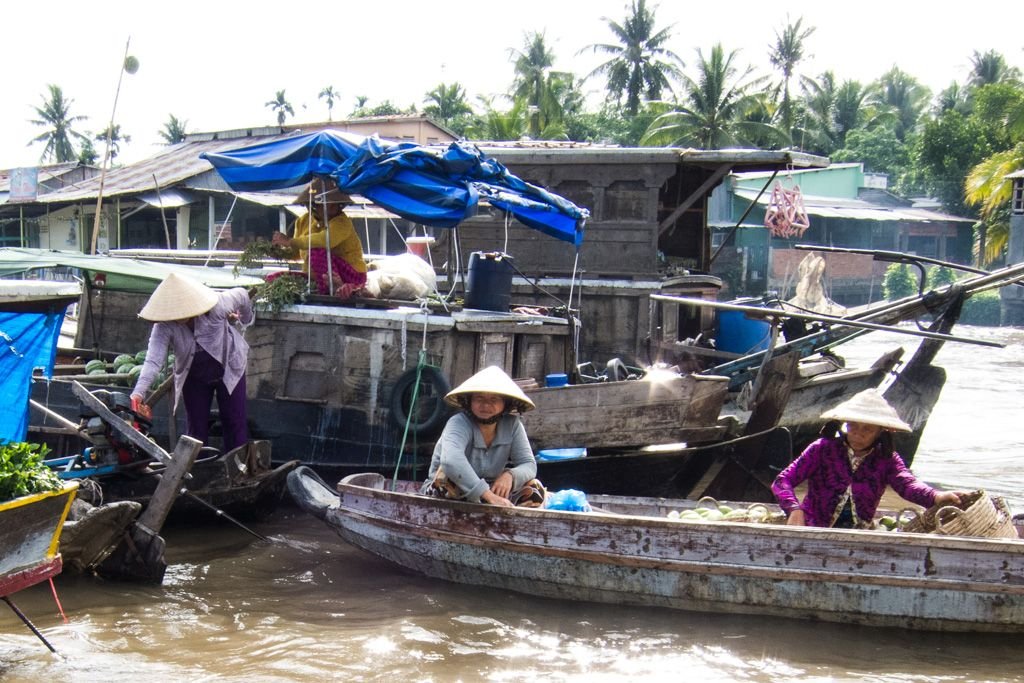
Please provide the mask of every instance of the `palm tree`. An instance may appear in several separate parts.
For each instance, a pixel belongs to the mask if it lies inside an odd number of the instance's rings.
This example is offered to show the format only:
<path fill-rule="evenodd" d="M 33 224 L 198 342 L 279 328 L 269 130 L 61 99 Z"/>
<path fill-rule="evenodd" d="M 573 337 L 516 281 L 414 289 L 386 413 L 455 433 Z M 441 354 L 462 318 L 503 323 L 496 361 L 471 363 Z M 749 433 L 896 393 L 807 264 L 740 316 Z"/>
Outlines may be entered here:
<path fill-rule="evenodd" d="M 618 44 L 593 44 L 580 50 L 581 53 L 587 50 L 612 56 L 609 60 L 596 67 L 586 78 L 601 74 L 607 76 L 607 90 L 610 99 L 621 102 L 624 94 L 626 101 L 625 110 L 628 116 L 635 116 L 639 109 L 642 96 L 650 100 L 660 100 L 665 89 L 672 93 L 671 78 L 681 78 L 683 62 L 676 54 L 665 47 L 672 34 L 672 25 L 660 30 L 655 29 L 654 9 L 648 10 L 644 0 L 633 0 L 630 14 L 622 24 L 605 17 L 601 17 L 618 40 Z"/>
<path fill-rule="evenodd" d="M 159 131 L 159 135 L 165 140 L 168 145 L 176 144 L 185 141 L 186 134 L 187 121 L 177 119 L 173 114 L 169 114 L 169 119 L 164 124 L 163 129 Z"/>
<path fill-rule="evenodd" d="M 131 137 L 127 135 L 122 135 L 121 132 L 120 124 L 114 124 L 114 125 L 95 135 L 94 140 L 98 142 L 109 142 L 109 151 L 108 156 L 111 162 L 117 157 L 120 151 L 120 143 L 130 143 Z"/>
<path fill-rule="evenodd" d="M 522 99 L 515 100 L 510 110 L 503 112 L 494 108 L 493 98 L 480 96 L 479 100 L 484 110 L 484 114 L 468 129 L 467 133 L 471 139 L 494 141 L 503 141 L 518 140 L 528 133 L 529 126 L 526 101 Z"/>
<path fill-rule="evenodd" d="M 782 127 L 788 131 L 792 129 L 794 121 L 793 105 L 790 94 L 790 82 L 800 61 L 805 57 L 804 42 L 815 31 L 814 27 L 802 29 L 802 17 L 797 19 L 795 23 L 787 23 L 781 34 L 776 30 L 776 41 L 769 54 L 771 64 L 782 72 L 782 100 L 779 113 Z"/>
<path fill-rule="evenodd" d="M 265 103 L 265 106 L 276 112 L 278 125 L 283 125 L 286 119 L 286 115 L 294 116 L 294 111 L 291 103 L 287 101 L 284 89 L 277 91 L 274 99 Z"/>
<path fill-rule="evenodd" d="M 1002 83 L 1020 84 L 1021 72 L 1019 68 L 1009 66 L 1002 54 L 994 50 L 990 50 L 984 53 L 974 51 L 971 60 L 971 71 L 968 80 L 968 85 L 973 88 L 977 88 L 987 84 Z"/>
<path fill-rule="evenodd" d="M 983 226 L 987 228 L 985 252 L 982 256 L 985 263 L 989 263 L 1002 254 L 1009 241 L 1009 225 L 1008 206 L 1011 200 L 1012 182 L 1007 179 L 1008 174 L 1024 169 L 1024 100 L 1017 102 L 1006 115 L 1007 131 L 1011 138 L 1018 141 L 1014 147 L 994 154 L 975 166 L 968 175 L 965 182 L 965 198 L 967 203 L 979 206 Z"/>
<path fill-rule="evenodd" d="M 542 136 L 542 131 L 560 122 L 563 116 L 561 103 L 556 96 L 556 90 L 564 89 L 564 81 L 572 78 L 571 74 L 552 71 L 554 55 L 546 43 L 544 33 L 533 32 L 526 34 L 522 51 L 511 49 L 509 55 L 515 59 L 515 77 L 512 88 L 512 98 L 517 101 L 521 100 L 525 102 L 529 121 L 529 134 L 536 139 Z"/>
<path fill-rule="evenodd" d="M 318 99 L 325 99 L 328 107 L 328 120 L 332 121 L 332 113 L 335 100 L 339 98 L 340 94 L 335 90 L 333 86 L 327 86 L 320 91 L 318 95 Z"/>
<path fill-rule="evenodd" d="M 872 86 L 871 104 L 892 110 L 896 117 L 894 131 L 899 141 L 904 141 L 907 135 L 912 132 L 929 100 L 931 94 L 928 88 L 919 83 L 915 78 L 894 66 Z"/>
<path fill-rule="evenodd" d="M 945 112 L 950 111 L 955 111 L 964 116 L 968 116 L 971 112 L 972 102 L 971 104 L 970 90 L 953 81 L 949 86 L 940 92 L 935 101 L 934 109 L 935 115 L 940 115 Z"/>
<path fill-rule="evenodd" d="M 466 93 L 457 81 L 449 85 L 442 83 L 438 84 L 434 89 L 427 93 L 423 102 L 428 103 L 423 110 L 424 114 L 447 126 L 457 117 L 472 113 L 472 109 L 466 100 Z"/>
<path fill-rule="evenodd" d="M 72 115 L 70 109 L 73 100 L 65 99 L 60 86 L 48 84 L 49 97 L 43 95 L 43 107 L 34 107 L 39 118 L 29 121 L 35 125 L 48 127 L 46 131 L 32 140 L 29 145 L 38 142 L 44 142 L 45 146 L 40 157 L 41 161 L 49 159 L 58 163 L 62 163 L 76 160 L 77 156 L 72 140 L 87 141 L 87 137 L 72 128 L 75 123 L 86 120 L 88 117 Z"/>
<path fill-rule="evenodd" d="M 757 105 L 757 97 L 750 92 L 763 84 L 765 79 L 761 78 L 745 81 L 753 71 L 749 66 L 741 72 L 734 64 L 737 54 L 735 50 L 726 54 L 721 44 L 715 44 L 707 60 L 698 47 L 697 79 L 683 75 L 686 92 L 678 107 L 657 117 L 642 137 L 641 144 L 652 145 L 692 146 L 708 149 L 717 149 L 730 146 L 746 144 L 759 137 L 780 139 L 784 136 L 779 129 L 759 121 L 745 120 L 746 115 Z"/>

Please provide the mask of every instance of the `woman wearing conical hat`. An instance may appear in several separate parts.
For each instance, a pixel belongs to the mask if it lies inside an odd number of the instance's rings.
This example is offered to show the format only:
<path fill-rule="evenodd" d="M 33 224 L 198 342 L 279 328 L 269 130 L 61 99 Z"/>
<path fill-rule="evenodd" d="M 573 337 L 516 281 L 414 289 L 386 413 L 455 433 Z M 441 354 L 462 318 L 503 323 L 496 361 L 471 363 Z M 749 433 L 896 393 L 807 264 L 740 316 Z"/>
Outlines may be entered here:
<path fill-rule="evenodd" d="M 154 322 L 142 370 L 132 393 L 133 404 L 139 405 L 144 413 L 150 412 L 144 399 L 170 350 L 174 355 L 173 381 L 176 410 L 179 399 L 184 403 L 186 418 L 186 434 L 206 444 L 209 437 L 209 422 L 212 400 L 216 396 L 223 432 L 223 451 L 227 452 L 248 442 L 245 373 L 249 348 L 234 322 L 247 326 L 253 322 L 254 314 L 248 290 L 241 288 L 218 292 L 187 276 L 171 273 L 157 287 L 139 314 L 142 318 Z"/>
<path fill-rule="evenodd" d="M 365 287 L 367 279 L 367 268 L 360 239 L 350 219 L 344 214 L 344 208 L 352 199 L 337 188 L 333 181 L 316 178 L 294 203 L 312 209 L 296 221 L 293 238 L 288 238 L 284 233 L 274 232 L 271 243 L 286 248 L 303 259 L 303 273 L 309 273 L 319 294 L 327 294 L 333 290 L 333 295 L 341 299 L 347 299 Z M 267 277 L 268 281 L 283 273 Z"/>
<path fill-rule="evenodd" d="M 840 528 L 870 528 L 879 503 L 887 485 L 907 501 L 926 507 L 938 504 L 959 504 L 959 494 L 951 491 L 939 491 L 918 480 L 906 467 L 902 459 L 892 448 L 890 431 L 910 432 L 910 428 L 877 390 L 867 389 L 821 415 L 827 422 L 822 431 L 823 436 L 808 446 L 801 455 L 779 474 L 773 483 L 772 490 L 781 507 L 788 515 L 788 524 Z M 806 480 L 807 492 L 802 502 L 797 499 L 794 489 Z"/>
<path fill-rule="evenodd" d="M 490 366 L 472 376 L 445 396 L 445 401 L 462 410 L 450 418 L 436 443 L 423 493 L 448 498 L 506 506 L 540 507 L 546 491 L 536 478 L 537 465 L 524 428 L 517 414 L 533 409 L 534 404 L 507 374 L 498 366 Z"/>

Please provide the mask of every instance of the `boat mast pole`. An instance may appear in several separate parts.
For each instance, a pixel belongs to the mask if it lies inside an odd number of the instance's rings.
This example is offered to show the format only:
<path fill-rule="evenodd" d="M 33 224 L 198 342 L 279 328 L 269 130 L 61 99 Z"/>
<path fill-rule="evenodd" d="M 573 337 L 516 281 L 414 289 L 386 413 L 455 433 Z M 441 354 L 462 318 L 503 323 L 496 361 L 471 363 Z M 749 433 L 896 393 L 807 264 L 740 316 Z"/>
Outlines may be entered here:
<path fill-rule="evenodd" d="M 93 231 L 89 254 L 96 254 L 98 237 L 101 221 L 101 212 L 104 186 L 107 167 L 109 159 L 117 103 L 120 89 L 127 63 L 130 40 L 130 35 L 125 46 L 124 54 L 119 71 L 119 77 L 113 104 L 112 112 L 107 132 L 104 155 L 101 168 Z"/>

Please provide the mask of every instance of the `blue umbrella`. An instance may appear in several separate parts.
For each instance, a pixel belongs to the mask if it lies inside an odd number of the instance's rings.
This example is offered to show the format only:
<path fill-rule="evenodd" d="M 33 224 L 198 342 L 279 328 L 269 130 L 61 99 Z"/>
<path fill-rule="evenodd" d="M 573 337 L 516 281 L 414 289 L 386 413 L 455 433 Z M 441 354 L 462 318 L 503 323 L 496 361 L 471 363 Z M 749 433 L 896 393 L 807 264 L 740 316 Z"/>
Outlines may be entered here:
<path fill-rule="evenodd" d="M 228 185 L 236 191 L 266 191 L 290 188 L 305 184 L 317 176 L 330 176 L 343 192 L 361 194 L 377 204 L 407 219 L 435 227 L 453 227 L 474 214 L 480 197 L 485 197 L 490 204 L 510 213 L 527 226 L 578 246 L 582 243 L 584 222 L 590 213 L 564 198 L 528 183 L 509 172 L 500 162 L 484 156 L 476 146 L 463 141 L 451 143 L 447 148 L 430 148 L 411 143 L 388 143 L 375 136 L 367 137 L 333 130 L 326 130 L 219 153 L 205 153 L 200 156 L 213 165 Z"/>

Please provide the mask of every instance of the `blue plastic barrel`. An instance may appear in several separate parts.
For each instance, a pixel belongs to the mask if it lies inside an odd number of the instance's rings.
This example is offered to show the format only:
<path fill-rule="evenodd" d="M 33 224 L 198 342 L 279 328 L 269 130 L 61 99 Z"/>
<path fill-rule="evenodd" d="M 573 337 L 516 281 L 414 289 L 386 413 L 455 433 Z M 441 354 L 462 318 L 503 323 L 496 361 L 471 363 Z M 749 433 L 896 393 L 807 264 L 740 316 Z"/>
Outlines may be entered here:
<path fill-rule="evenodd" d="M 464 308 L 503 312 L 507 312 L 510 306 L 512 277 L 513 273 L 512 258 L 506 254 L 495 252 L 487 253 L 474 251 L 470 256 L 468 268 L 467 287 L 464 300 Z"/>
<path fill-rule="evenodd" d="M 763 320 L 748 318 L 743 311 L 718 311 L 718 327 L 716 335 L 716 348 L 721 351 L 742 354 L 748 354 L 766 350 L 770 340 L 770 324 Z"/>

